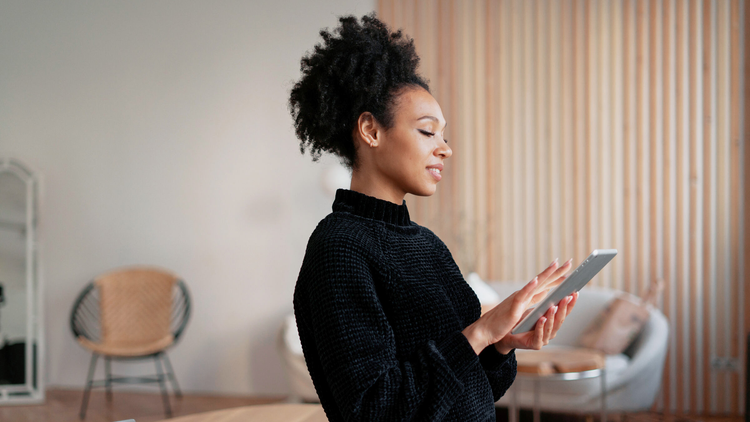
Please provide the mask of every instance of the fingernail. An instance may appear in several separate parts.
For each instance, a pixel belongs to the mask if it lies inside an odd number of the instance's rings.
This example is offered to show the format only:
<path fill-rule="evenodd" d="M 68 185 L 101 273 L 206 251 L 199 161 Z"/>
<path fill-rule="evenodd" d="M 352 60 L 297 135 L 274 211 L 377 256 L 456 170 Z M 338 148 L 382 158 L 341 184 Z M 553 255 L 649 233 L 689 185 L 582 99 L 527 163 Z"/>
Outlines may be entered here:
<path fill-rule="evenodd" d="M 558 263 L 559 258 L 555 258 L 550 264 L 550 266 L 552 266 L 556 264 L 557 263 Z"/>

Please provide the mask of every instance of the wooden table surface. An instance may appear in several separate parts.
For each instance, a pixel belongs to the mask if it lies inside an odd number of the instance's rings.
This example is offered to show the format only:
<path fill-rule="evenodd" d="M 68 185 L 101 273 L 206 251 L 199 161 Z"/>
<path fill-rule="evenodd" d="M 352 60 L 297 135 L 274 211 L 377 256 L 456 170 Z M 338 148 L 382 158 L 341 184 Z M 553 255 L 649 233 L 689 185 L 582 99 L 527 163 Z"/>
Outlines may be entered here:
<path fill-rule="evenodd" d="M 540 375 L 549 375 L 555 373 L 579 372 L 596 369 L 600 369 L 605 367 L 605 358 L 604 354 L 598 351 L 587 349 L 567 347 L 556 347 L 552 349 L 532 350 L 516 350 L 517 368 L 519 373 L 528 373 Z"/>
<path fill-rule="evenodd" d="M 327 419 L 321 406 L 316 404 L 271 404 L 267 405 L 262 405 L 246 406 L 196 414 L 179 417 L 162 421 L 165 422 L 257 422 L 327 422 Z"/>

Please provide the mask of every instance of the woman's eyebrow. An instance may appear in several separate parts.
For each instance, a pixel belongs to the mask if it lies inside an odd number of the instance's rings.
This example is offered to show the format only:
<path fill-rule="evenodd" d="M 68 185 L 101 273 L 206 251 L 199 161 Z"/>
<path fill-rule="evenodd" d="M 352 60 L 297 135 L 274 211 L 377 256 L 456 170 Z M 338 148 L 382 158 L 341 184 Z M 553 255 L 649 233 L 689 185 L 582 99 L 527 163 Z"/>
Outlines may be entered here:
<path fill-rule="evenodd" d="M 434 116 L 429 115 L 425 115 L 417 119 L 419 121 L 426 119 L 431 120 L 439 124 L 440 123 L 439 119 Z M 447 126 L 447 123 L 444 125 Z"/>

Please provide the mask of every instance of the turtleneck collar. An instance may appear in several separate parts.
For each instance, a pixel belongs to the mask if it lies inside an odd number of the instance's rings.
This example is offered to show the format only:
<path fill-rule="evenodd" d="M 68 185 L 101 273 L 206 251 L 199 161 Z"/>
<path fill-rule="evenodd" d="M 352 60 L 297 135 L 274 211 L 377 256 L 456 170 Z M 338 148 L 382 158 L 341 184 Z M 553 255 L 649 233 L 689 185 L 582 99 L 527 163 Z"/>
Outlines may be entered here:
<path fill-rule="evenodd" d="M 400 205 L 363 194 L 355 191 L 338 188 L 333 206 L 333 212 L 341 211 L 350 213 L 362 217 L 400 226 L 409 226 L 411 222 L 405 201 Z"/>

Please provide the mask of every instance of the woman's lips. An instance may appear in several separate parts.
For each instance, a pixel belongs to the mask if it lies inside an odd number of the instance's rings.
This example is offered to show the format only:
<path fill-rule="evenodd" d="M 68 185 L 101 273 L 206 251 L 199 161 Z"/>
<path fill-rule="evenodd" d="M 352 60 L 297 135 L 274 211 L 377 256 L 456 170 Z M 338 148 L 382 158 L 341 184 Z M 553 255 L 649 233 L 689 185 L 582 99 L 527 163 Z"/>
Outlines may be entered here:
<path fill-rule="evenodd" d="M 440 181 L 442 177 L 441 173 L 443 169 L 443 165 L 441 164 L 437 164 L 439 165 L 428 166 L 427 169 L 428 171 L 431 175 L 436 181 Z"/>

